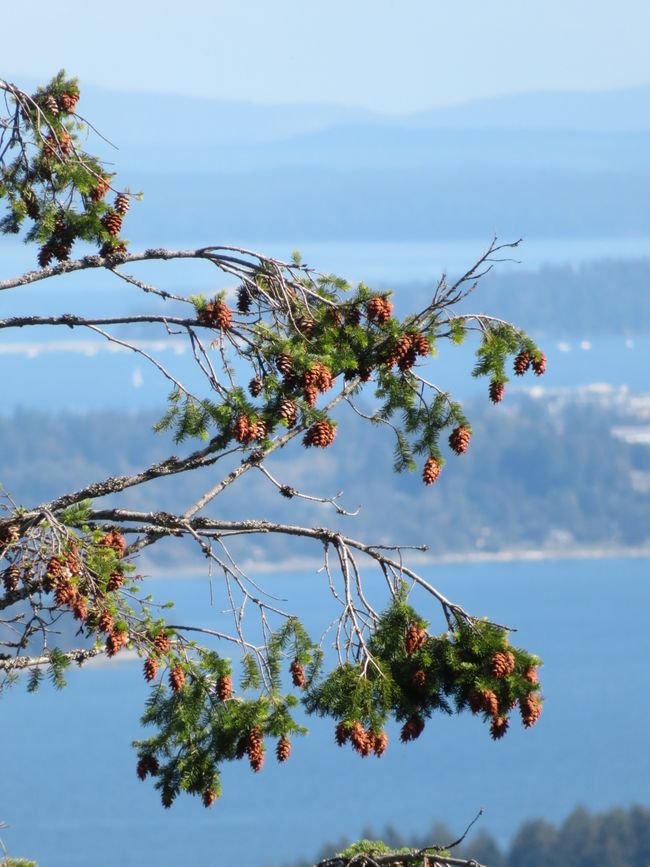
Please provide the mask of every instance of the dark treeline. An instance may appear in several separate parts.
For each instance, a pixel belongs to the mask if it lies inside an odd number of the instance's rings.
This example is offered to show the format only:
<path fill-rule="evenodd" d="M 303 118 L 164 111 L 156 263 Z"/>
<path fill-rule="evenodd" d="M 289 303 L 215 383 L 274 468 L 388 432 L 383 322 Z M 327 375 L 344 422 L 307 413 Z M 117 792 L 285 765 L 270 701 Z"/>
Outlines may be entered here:
<path fill-rule="evenodd" d="M 533 819 L 522 823 L 507 847 L 502 848 L 487 831 L 480 831 L 465 843 L 454 849 L 453 856 L 474 859 L 487 867 L 645 867 L 650 864 L 650 809 L 640 806 L 634 806 L 628 809 L 615 808 L 603 813 L 591 814 L 582 808 L 577 808 L 558 826 L 541 819 Z M 370 840 L 380 839 L 393 849 L 405 847 L 419 849 L 428 846 L 446 844 L 458 838 L 442 824 L 435 824 L 426 835 L 406 838 L 393 827 L 388 827 L 380 834 L 369 828 L 363 829 L 362 836 Z M 314 859 L 296 862 L 290 867 L 308 867 L 346 848 L 351 841 L 340 840 L 324 845 Z"/>
<path fill-rule="evenodd" d="M 495 270 L 482 280 L 480 295 L 470 298 L 464 305 L 467 309 L 479 306 L 480 310 L 510 320 L 536 335 L 549 334 L 561 336 L 590 337 L 605 335 L 638 335 L 650 333 L 650 260 L 606 261 L 584 264 L 579 267 L 547 265 L 534 272 L 516 268 L 507 273 Z M 411 285 L 408 290 L 424 300 L 430 295 L 430 287 Z M 513 257 L 525 259 L 525 247 L 520 251 L 511 251 Z"/>
<path fill-rule="evenodd" d="M 339 527 L 353 535 L 383 543 L 428 544 L 433 554 L 531 548 L 554 549 L 636 546 L 649 544 L 650 446 L 613 437 L 612 430 L 644 429 L 643 409 L 633 412 L 611 395 L 589 400 L 558 396 L 535 400 L 522 394 L 510 396 L 496 409 L 485 399 L 467 407 L 474 431 L 468 453 L 460 458 L 450 453 L 440 478 L 432 487 L 423 486 L 419 471 L 396 476 L 386 471 L 392 466 L 394 441 L 386 427 L 368 429 L 368 423 L 346 413 L 334 444 L 320 455 L 297 444 L 272 457 L 268 467 L 278 479 L 306 493 L 330 496 L 343 489 L 342 505 L 350 509 L 362 508 L 357 518 L 338 517 L 331 508 L 297 499 L 286 500 L 259 472 L 251 472 L 223 494 L 211 508 L 232 518 L 262 518 Z M 154 416 L 106 412 L 81 415 L 18 411 L 12 417 L 0 417 L 0 481 L 19 504 L 31 505 L 109 475 L 133 472 L 172 453 L 184 455 L 192 444 L 173 445 L 166 437 L 151 433 Z M 201 473 L 169 478 L 130 493 L 128 501 L 131 508 L 183 509 L 214 482 L 216 467 Z M 312 546 L 281 538 L 265 541 L 265 553 L 278 557 L 314 552 Z M 248 540 L 249 554 L 260 557 Z"/>

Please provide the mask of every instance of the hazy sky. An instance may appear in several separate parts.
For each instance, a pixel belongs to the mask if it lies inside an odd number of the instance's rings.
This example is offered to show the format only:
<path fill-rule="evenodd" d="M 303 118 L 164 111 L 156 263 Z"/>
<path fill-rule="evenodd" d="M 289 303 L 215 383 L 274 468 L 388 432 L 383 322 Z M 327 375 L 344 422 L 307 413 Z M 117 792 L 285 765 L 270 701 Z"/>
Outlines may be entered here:
<path fill-rule="evenodd" d="M 0 56 L 0 76 L 20 83 L 21 74 L 46 78 L 62 66 L 85 82 L 129 90 L 178 92 L 231 99 L 268 102 L 325 101 L 391 111 L 403 111 L 514 92 L 553 89 L 595 90 L 650 83 L 650 2 L 646 0 L 406 0 L 229 0 L 117 0 L 89 7 L 87 0 L 67 0 L 62 5 L 41 0 L 23 0 L 4 11 L 5 34 L 16 33 L 18 38 L 3 38 Z M 20 27 L 26 21 L 37 22 L 38 26 Z"/>

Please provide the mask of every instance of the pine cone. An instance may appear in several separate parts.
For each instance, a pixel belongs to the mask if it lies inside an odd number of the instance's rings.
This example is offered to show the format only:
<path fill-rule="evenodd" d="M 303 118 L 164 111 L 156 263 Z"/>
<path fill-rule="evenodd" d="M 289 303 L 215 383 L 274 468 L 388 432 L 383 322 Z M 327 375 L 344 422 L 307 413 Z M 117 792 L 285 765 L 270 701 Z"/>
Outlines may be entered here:
<path fill-rule="evenodd" d="M 264 419 L 259 419 L 251 425 L 251 434 L 253 435 L 253 439 L 257 441 L 261 441 L 265 439 L 269 432 L 269 427 L 267 423 Z"/>
<path fill-rule="evenodd" d="M 70 257 L 72 248 L 73 240 L 69 238 L 57 238 L 56 240 L 52 239 L 52 249 L 54 256 L 59 262 L 68 261 Z"/>
<path fill-rule="evenodd" d="M 20 529 L 18 525 L 14 523 L 11 523 L 4 526 L 0 531 L 0 545 L 7 546 L 16 543 L 20 538 Z"/>
<path fill-rule="evenodd" d="M 467 698 L 470 709 L 473 714 L 477 714 L 484 710 L 484 699 L 482 693 L 472 688 Z"/>
<path fill-rule="evenodd" d="M 232 312 L 228 306 L 222 301 L 216 301 L 205 306 L 199 311 L 198 318 L 199 323 L 207 327 L 216 328 L 223 331 L 227 330 L 231 327 L 232 317 Z"/>
<path fill-rule="evenodd" d="M 509 676 L 515 671 L 515 658 L 511 651 L 497 651 L 493 656 L 491 660 L 491 669 L 492 673 L 495 678 L 504 678 Z"/>
<path fill-rule="evenodd" d="M 413 348 L 418 356 L 425 357 L 429 355 L 431 350 L 426 336 L 420 333 L 417 333 L 412 335 Z"/>
<path fill-rule="evenodd" d="M 93 202 L 98 202 L 104 197 L 110 188 L 110 180 L 103 176 L 98 176 L 95 187 L 90 193 L 90 197 Z"/>
<path fill-rule="evenodd" d="M 124 575 L 119 569 L 112 572 L 107 583 L 106 588 L 107 592 L 111 593 L 117 591 L 124 583 Z"/>
<path fill-rule="evenodd" d="M 114 211 L 109 211 L 102 219 L 102 223 L 109 235 L 116 236 L 120 233 L 122 226 L 123 219 L 121 215 Z"/>
<path fill-rule="evenodd" d="M 243 284 L 239 286 L 237 296 L 237 307 L 239 314 L 246 315 L 250 313 L 252 302 L 252 296 L 247 286 Z"/>
<path fill-rule="evenodd" d="M 217 679 L 216 688 L 217 695 L 222 702 L 229 700 L 233 694 L 232 677 L 229 675 L 222 675 Z"/>
<path fill-rule="evenodd" d="M 98 630 L 106 634 L 111 632 L 113 628 L 114 622 L 112 614 L 108 611 L 104 611 L 100 616 L 98 622 Z"/>
<path fill-rule="evenodd" d="M 251 424 L 249 418 L 245 415 L 241 415 L 236 418 L 233 430 L 234 436 L 237 441 L 241 443 L 250 443 L 254 437 L 251 428 Z"/>
<path fill-rule="evenodd" d="M 143 669 L 144 676 L 146 681 L 149 682 L 155 679 L 157 675 L 159 666 L 157 660 L 152 655 L 146 659 L 144 664 Z"/>
<path fill-rule="evenodd" d="M 418 738 L 424 729 L 424 721 L 418 714 L 414 714 L 406 721 L 402 728 L 400 736 L 400 740 L 405 743 Z"/>
<path fill-rule="evenodd" d="M 375 297 L 369 301 L 366 308 L 368 319 L 379 324 L 385 324 L 391 318 L 393 310 L 393 304 L 385 297 Z"/>
<path fill-rule="evenodd" d="M 114 206 L 114 210 L 122 217 L 126 215 L 129 210 L 130 206 L 130 200 L 128 195 L 124 193 L 119 193 L 115 199 Z"/>
<path fill-rule="evenodd" d="M 212 789 L 206 789 L 202 795 L 202 802 L 205 808 L 210 808 L 218 798 L 216 791 Z"/>
<path fill-rule="evenodd" d="M 276 748 L 276 755 L 278 762 L 282 763 L 287 761 L 290 756 L 291 750 L 291 742 L 286 737 L 282 737 L 278 742 Z"/>
<path fill-rule="evenodd" d="M 56 117 L 59 113 L 59 106 L 56 99 L 51 94 L 47 94 L 42 100 L 42 107 Z"/>
<path fill-rule="evenodd" d="M 169 681 L 171 689 L 174 693 L 178 693 L 183 689 L 186 678 L 185 674 L 181 666 L 177 664 L 169 671 Z"/>
<path fill-rule="evenodd" d="M 349 739 L 349 731 L 348 727 L 343 719 L 336 725 L 335 732 L 335 741 L 339 747 L 343 746 Z"/>
<path fill-rule="evenodd" d="M 293 371 L 293 361 L 291 357 L 288 353 L 279 353 L 275 360 L 276 366 L 279 372 L 285 377 L 289 376 Z"/>
<path fill-rule="evenodd" d="M 460 455 L 466 452 L 471 438 L 471 432 L 466 426 L 459 426 L 453 430 L 449 437 L 449 444 L 451 448 L 456 454 Z"/>
<path fill-rule="evenodd" d="M 306 680 L 304 668 L 297 658 L 290 665 L 290 670 L 292 677 L 292 681 L 294 686 L 301 689 L 304 688 Z"/>
<path fill-rule="evenodd" d="M 515 375 L 520 376 L 524 375 L 528 369 L 531 363 L 531 358 L 529 353 L 525 350 L 521 350 L 514 359 L 514 371 Z"/>
<path fill-rule="evenodd" d="M 421 625 L 416 622 L 412 622 L 407 629 L 405 641 L 405 646 L 407 655 L 411 655 L 421 647 L 425 643 L 427 636 L 427 632 Z"/>
<path fill-rule="evenodd" d="M 489 392 L 489 397 L 492 402 L 496 404 L 502 401 L 505 391 L 505 383 L 495 380 L 490 383 Z"/>
<path fill-rule="evenodd" d="M 540 352 L 539 354 L 533 357 L 531 364 L 535 375 L 539 376 L 543 375 L 546 371 L 546 365 L 547 361 L 544 353 Z"/>
<path fill-rule="evenodd" d="M 314 385 L 306 385 L 303 389 L 303 397 L 308 406 L 312 407 L 316 404 L 318 396 L 318 388 Z"/>
<path fill-rule="evenodd" d="M 354 750 L 364 757 L 368 756 L 374 747 L 374 738 L 369 738 L 368 734 L 360 722 L 356 721 L 352 726 L 349 733 L 349 738 L 352 744 Z"/>
<path fill-rule="evenodd" d="M 286 421 L 289 428 L 293 427 L 296 423 L 297 419 L 297 408 L 295 403 L 290 400 L 286 399 L 281 401 L 278 410 L 279 417 Z"/>
<path fill-rule="evenodd" d="M 40 268 L 47 268 L 51 263 L 55 256 L 54 246 L 51 240 L 47 242 L 40 248 L 37 259 Z"/>
<path fill-rule="evenodd" d="M 539 697 L 533 693 L 522 699 L 521 698 L 519 704 L 523 725 L 528 728 L 534 726 L 542 712 L 542 706 Z"/>
<path fill-rule="evenodd" d="M 76 601 L 77 595 L 77 590 L 70 582 L 61 582 L 57 587 L 55 593 L 55 602 L 58 607 L 64 607 L 62 606 L 72 607 Z"/>
<path fill-rule="evenodd" d="M 73 605 L 72 610 L 74 618 L 81 621 L 85 621 L 88 617 L 88 609 L 87 600 L 83 597 L 77 596 Z"/>
<path fill-rule="evenodd" d="M 248 735 L 246 741 L 246 752 L 248 756 L 250 765 L 253 771 L 257 773 L 261 770 L 264 762 L 264 755 L 263 734 L 261 728 L 255 727 Z"/>
<path fill-rule="evenodd" d="M 509 723 L 507 716 L 494 716 L 490 725 L 490 734 L 493 740 L 501 739 L 506 733 Z"/>
<path fill-rule="evenodd" d="M 361 320 L 361 312 L 358 306 L 351 305 L 345 308 L 344 317 L 345 323 L 351 326 L 358 326 Z"/>
<path fill-rule="evenodd" d="M 373 751 L 377 757 L 381 757 L 385 753 L 388 743 L 388 737 L 385 731 L 382 730 L 378 732 L 372 732 L 373 738 Z"/>
<path fill-rule="evenodd" d="M 100 540 L 99 545 L 105 547 L 111 547 L 115 552 L 119 559 L 123 559 L 126 549 L 126 542 L 124 537 L 118 530 L 111 530 Z"/>
<path fill-rule="evenodd" d="M 490 690 L 482 690 L 480 694 L 482 699 L 482 709 L 491 716 L 496 717 L 498 714 L 498 700 L 496 694 Z"/>
<path fill-rule="evenodd" d="M 167 634 L 163 630 L 157 634 L 153 640 L 155 650 L 160 656 L 168 653 L 171 648 L 171 642 Z"/>
<path fill-rule="evenodd" d="M 21 573 L 20 568 L 15 564 L 13 564 L 4 570 L 3 577 L 3 581 L 4 587 L 7 593 L 11 593 L 15 592 L 18 586 Z"/>
<path fill-rule="evenodd" d="M 422 477 L 424 484 L 429 485 L 433 484 L 438 478 L 441 472 L 442 467 L 434 457 L 430 455 L 425 464 L 423 470 Z"/>
<path fill-rule="evenodd" d="M 110 241 L 105 241 L 99 249 L 99 255 L 103 258 L 125 255 L 127 252 L 127 247 L 124 242 L 112 238 Z"/>
<path fill-rule="evenodd" d="M 313 319 L 306 316 L 300 316 L 295 319 L 295 325 L 298 331 L 305 337 L 309 339 L 313 336 L 315 324 Z"/>
<path fill-rule="evenodd" d="M 253 397 L 257 397 L 262 392 L 263 388 L 263 382 L 259 377 L 255 377 L 250 380 L 248 387 L 250 393 Z"/>
<path fill-rule="evenodd" d="M 537 684 L 539 680 L 537 667 L 532 666 L 525 670 L 523 677 L 530 683 L 533 684 Z"/>
<path fill-rule="evenodd" d="M 124 646 L 128 644 L 129 639 L 128 632 L 117 630 L 113 630 L 108 636 L 106 642 L 106 652 L 109 657 L 116 655 Z"/>
<path fill-rule="evenodd" d="M 305 389 L 310 388 L 315 386 L 322 394 L 331 388 L 333 381 L 332 374 L 329 368 L 320 361 L 316 361 L 311 366 L 303 375 L 303 385 Z"/>
<path fill-rule="evenodd" d="M 336 428 L 332 422 L 327 419 L 322 419 L 310 427 L 305 433 L 303 439 L 303 444 L 307 447 L 314 446 L 320 448 L 326 448 L 334 441 L 336 434 Z"/>
<path fill-rule="evenodd" d="M 73 113 L 79 98 L 79 91 L 76 89 L 71 89 L 58 96 L 58 103 L 60 110 L 66 113 Z"/>

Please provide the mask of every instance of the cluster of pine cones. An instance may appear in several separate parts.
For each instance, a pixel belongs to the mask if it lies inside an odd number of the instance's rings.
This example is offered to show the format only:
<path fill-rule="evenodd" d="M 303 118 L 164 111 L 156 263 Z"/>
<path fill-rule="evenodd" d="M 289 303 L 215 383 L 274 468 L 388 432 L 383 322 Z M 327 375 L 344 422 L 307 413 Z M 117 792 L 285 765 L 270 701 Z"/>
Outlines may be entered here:
<path fill-rule="evenodd" d="M 386 750 L 388 742 L 388 738 L 384 730 L 376 731 L 371 728 L 365 729 L 361 722 L 357 721 L 350 722 L 340 721 L 335 728 L 335 740 L 338 746 L 342 746 L 349 741 L 356 752 L 364 758 L 373 753 L 378 757 L 382 756 Z"/>

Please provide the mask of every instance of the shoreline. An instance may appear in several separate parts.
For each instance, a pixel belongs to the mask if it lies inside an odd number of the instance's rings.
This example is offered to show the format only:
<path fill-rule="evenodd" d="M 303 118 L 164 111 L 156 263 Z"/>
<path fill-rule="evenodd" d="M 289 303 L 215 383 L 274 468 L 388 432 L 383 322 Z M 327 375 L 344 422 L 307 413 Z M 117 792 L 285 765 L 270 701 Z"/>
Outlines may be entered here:
<path fill-rule="evenodd" d="M 595 547 L 505 549 L 497 551 L 471 551 L 449 552 L 438 555 L 417 551 L 409 551 L 408 546 L 404 546 L 405 565 L 414 566 L 524 562 L 533 562 L 561 560 L 643 559 L 650 558 L 650 545 L 645 546 Z M 241 563 L 242 570 L 266 574 L 282 572 L 297 573 L 303 571 L 320 570 L 323 566 L 323 558 L 307 557 L 295 557 L 271 562 L 264 560 L 246 560 Z M 170 580 L 181 575 L 185 578 L 205 578 L 205 572 L 192 567 L 189 571 L 181 572 L 180 568 L 169 567 L 159 568 L 153 559 L 142 563 L 146 570 L 151 573 L 146 580 Z M 361 554 L 360 559 L 370 559 Z"/>

